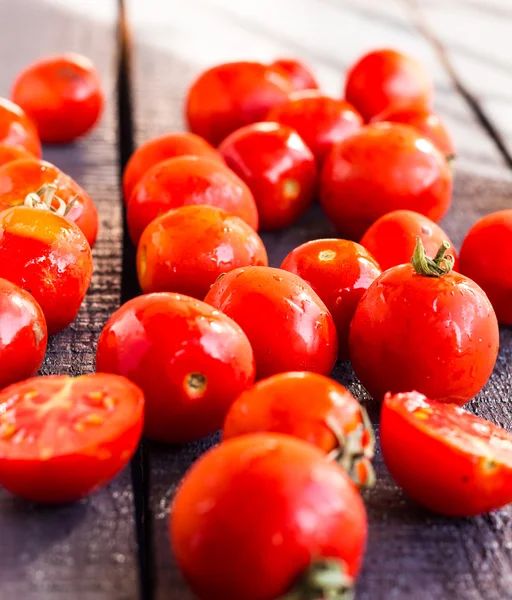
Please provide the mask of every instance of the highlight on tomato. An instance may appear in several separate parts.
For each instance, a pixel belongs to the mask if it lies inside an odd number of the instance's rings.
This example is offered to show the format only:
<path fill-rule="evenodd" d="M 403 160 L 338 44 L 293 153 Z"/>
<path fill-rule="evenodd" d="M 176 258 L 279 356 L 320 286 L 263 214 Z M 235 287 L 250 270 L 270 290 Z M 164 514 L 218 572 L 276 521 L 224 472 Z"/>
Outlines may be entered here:
<path fill-rule="evenodd" d="M 282 58 L 274 61 L 270 66 L 285 72 L 287 77 L 288 77 L 294 90 L 314 89 L 318 89 L 319 87 L 314 75 L 309 67 L 304 62 L 297 59 L 287 58 Z"/>
<path fill-rule="evenodd" d="M 0 98 L 0 142 L 9 146 L 21 146 L 36 157 L 42 156 L 41 142 L 35 125 L 20 106 L 4 98 Z"/>

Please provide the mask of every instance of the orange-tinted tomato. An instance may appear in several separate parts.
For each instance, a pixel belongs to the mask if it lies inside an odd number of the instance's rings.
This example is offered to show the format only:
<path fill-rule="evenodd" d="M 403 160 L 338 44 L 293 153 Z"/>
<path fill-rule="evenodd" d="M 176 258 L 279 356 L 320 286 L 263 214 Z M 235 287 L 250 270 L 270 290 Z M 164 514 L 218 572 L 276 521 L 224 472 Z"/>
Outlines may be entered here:
<path fill-rule="evenodd" d="M 285 72 L 289 79 L 294 90 L 314 89 L 318 89 L 319 86 L 312 72 L 303 62 L 296 59 L 278 59 L 271 64 L 270 67 L 275 67 Z"/>
<path fill-rule="evenodd" d="M 22 146 L 14 146 L 3 143 L 0 143 L 0 167 L 9 162 L 10 162 L 22 159 L 27 159 L 34 158 L 33 154 Z"/>
<path fill-rule="evenodd" d="M 4 98 L 0 98 L 0 143 L 12 146 L 21 146 L 36 157 L 40 157 L 42 153 L 40 140 L 35 125 L 21 108 L 12 102 Z"/>

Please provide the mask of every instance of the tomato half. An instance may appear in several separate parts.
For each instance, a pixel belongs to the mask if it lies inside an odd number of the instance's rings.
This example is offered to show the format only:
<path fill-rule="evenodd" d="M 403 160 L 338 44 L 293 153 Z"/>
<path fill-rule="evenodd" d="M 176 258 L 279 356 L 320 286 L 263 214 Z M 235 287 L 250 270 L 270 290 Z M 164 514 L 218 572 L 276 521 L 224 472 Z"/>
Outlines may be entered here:
<path fill-rule="evenodd" d="M 297 59 L 284 58 L 276 60 L 269 66 L 275 67 L 285 72 L 291 83 L 294 90 L 314 89 L 318 89 L 319 86 L 310 68 L 301 61 Z"/>
<path fill-rule="evenodd" d="M 34 158 L 33 154 L 22 146 L 14 146 L 3 143 L 0 143 L 0 167 L 9 162 L 10 162 L 22 159 L 27 159 Z"/>
<path fill-rule="evenodd" d="M 0 142 L 7 145 L 14 146 L 21 146 L 35 156 L 40 157 L 42 153 L 41 144 L 36 127 L 32 121 L 18 105 L 4 98 L 0 98 Z"/>

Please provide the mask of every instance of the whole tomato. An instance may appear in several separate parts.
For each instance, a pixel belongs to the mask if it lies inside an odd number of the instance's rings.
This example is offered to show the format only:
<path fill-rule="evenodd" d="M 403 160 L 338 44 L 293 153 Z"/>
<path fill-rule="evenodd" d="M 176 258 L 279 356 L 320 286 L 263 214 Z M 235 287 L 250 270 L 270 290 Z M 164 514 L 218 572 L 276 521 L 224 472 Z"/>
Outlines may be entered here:
<path fill-rule="evenodd" d="M 357 490 L 342 468 L 333 461 L 326 461 L 324 453 L 306 442 L 278 434 L 252 434 L 229 440 L 210 450 L 194 464 L 181 483 L 171 507 L 170 534 L 173 551 L 184 577 L 200 600 L 272 600 L 283 597 L 297 598 L 344 597 L 361 567 L 367 534 L 367 519 L 363 503 Z"/>
<path fill-rule="evenodd" d="M 296 275 L 280 269 L 253 266 L 234 270 L 224 275 L 215 282 L 206 296 L 205 301 L 226 314 L 239 324 L 247 335 L 254 351 L 258 379 L 281 372 L 304 370 L 329 375 L 335 363 L 337 354 L 337 338 L 334 322 L 326 306 L 309 285 Z"/>
<path fill-rule="evenodd" d="M 41 308 L 31 295 L 16 285 L 4 279 L 0 279 L 0 390 L 9 385 L 35 375 L 43 362 L 48 339 L 46 322 Z"/>
<path fill-rule="evenodd" d="M 408 495 L 421 505 L 437 513 L 450 516 L 466 517 L 488 512 L 502 507 L 512 502 L 512 434 L 497 426 L 464 410 L 456 405 L 437 402 L 415 392 L 393 395 L 387 393 L 382 407 L 380 434 L 383 457 L 391 474 Z"/>
<path fill-rule="evenodd" d="M 328 217 L 342 234 L 349 238 L 359 240 L 368 228 L 382 215 L 397 209 L 414 210 L 438 222 L 450 207 L 452 188 L 452 178 L 449 166 L 443 155 L 413 127 L 401 124 L 379 123 L 366 126 L 336 146 L 325 161 L 321 178 L 320 201 Z"/>
<path fill-rule="evenodd" d="M 36 157 L 42 156 L 41 142 L 35 125 L 21 108 L 12 102 L 4 98 L 0 98 L 0 143 L 12 146 L 21 146 Z"/>
<path fill-rule="evenodd" d="M 29 158 L 10 162 L 0 167 L 0 210 L 15 206 L 24 205 L 27 195 L 38 191 L 41 202 L 51 197 L 49 203 L 52 209 L 76 224 L 83 232 L 92 249 L 97 237 L 99 222 L 97 210 L 91 198 L 72 178 L 50 163 L 42 160 Z M 48 184 L 55 187 L 48 189 Z M 51 196 L 46 194 L 47 190 Z"/>
<path fill-rule="evenodd" d="M 135 187 L 130 199 L 127 212 L 128 229 L 133 243 L 137 244 L 146 226 L 157 217 L 171 209 L 183 206 L 203 204 L 218 207 L 241 218 L 254 230 L 258 230 L 258 215 L 254 197 L 245 183 L 226 166 L 210 159 L 190 156 L 180 156 L 159 163 L 147 171 Z"/>
<path fill-rule="evenodd" d="M 189 442 L 205 436 L 221 428 L 229 406 L 239 394 L 253 383 L 255 370 L 253 353 L 248 339 L 236 323 L 210 306 L 189 297 L 170 293 L 142 295 L 129 301 L 114 313 L 101 333 L 98 343 L 96 367 L 98 371 L 123 375 L 141 387 L 146 399 L 145 425 L 144 432 L 150 439 L 170 443 Z"/>
<path fill-rule="evenodd" d="M 359 129 L 363 121 L 357 110 L 346 101 L 333 98 L 321 94 L 316 90 L 304 90 L 290 94 L 288 102 L 277 106 L 267 114 L 266 120 L 281 123 L 295 129 L 313 153 L 319 165 L 321 165 L 326 156 L 335 144 L 339 142 Z"/>
<path fill-rule="evenodd" d="M 60 215 L 44 210 L 20 206 L 7 209 L 0 213 L 0 276 L 21 287 L 32 295 L 40 305 L 46 319 L 49 334 L 58 333 L 72 322 L 78 311 L 91 281 L 93 266 L 90 246 L 82 232 L 77 226 Z"/>
<path fill-rule="evenodd" d="M 316 188 L 317 169 L 314 156 L 299 136 L 292 128 L 276 123 L 256 123 L 239 129 L 228 136 L 220 145 L 219 149 L 229 167 L 243 179 L 253 193 L 258 210 L 260 228 L 269 230 L 287 227 L 296 221 L 312 203 Z"/>
<path fill-rule="evenodd" d="M 289 372 L 275 375 L 260 381 L 240 395 L 230 408 L 223 427 L 223 440 L 250 433 L 265 432 L 282 433 L 302 439 L 318 447 L 338 462 L 358 485 L 372 485 L 374 477 L 371 462 L 374 454 L 374 438 L 373 431 L 365 410 L 344 386 L 322 375 L 305 372 Z"/>
<path fill-rule="evenodd" d="M 472 279 L 481 286 L 486 293 L 494 308 L 499 322 L 504 325 L 512 325 L 512 209 L 507 209 L 489 214 L 480 219 L 470 230 L 463 242 L 460 252 L 460 269 L 462 273 Z"/>
<path fill-rule="evenodd" d="M 420 237 L 426 252 L 427 256 L 433 256 L 445 240 L 450 244 L 450 253 L 454 259 L 453 269 L 457 271 L 457 259 L 456 252 L 448 237 L 440 227 L 427 217 L 417 212 L 406 210 L 397 210 L 386 214 L 375 221 L 361 238 L 360 242 L 375 258 L 384 271 L 391 267 L 410 262 L 411 257 L 414 252 L 417 238 Z"/>
<path fill-rule="evenodd" d="M 275 60 L 270 66 L 284 71 L 288 77 L 294 90 L 314 89 L 318 89 L 319 86 L 313 74 L 307 65 L 296 59 L 284 58 Z"/>
<path fill-rule="evenodd" d="M 27 67 L 18 75 L 11 90 L 11 99 L 23 108 L 36 125 L 41 140 L 46 143 L 65 143 L 70 142 L 89 131 L 97 122 L 103 110 L 104 98 L 100 77 L 93 64 L 87 57 L 77 54 L 71 53 L 61 55 L 51 56 L 38 60 Z"/>
<path fill-rule="evenodd" d="M 270 108 L 286 102 L 293 88 L 288 75 L 269 66 L 255 62 L 233 62 L 216 66 L 205 71 L 196 79 L 189 89 L 185 105 L 186 116 L 190 130 L 201 136 L 214 145 L 218 145 L 231 132 L 245 125 L 262 120 Z"/>
<path fill-rule="evenodd" d="M 143 233 L 138 246 L 137 259 L 137 271 L 140 285 L 144 293 L 165 291 L 181 293 L 201 300 L 205 297 L 211 286 L 220 275 L 235 268 L 251 265 L 268 265 L 267 253 L 260 237 L 240 218 L 232 215 L 221 209 L 205 205 L 193 205 L 171 210 L 151 222 Z"/>
<path fill-rule="evenodd" d="M 401 390 L 416 390 L 433 399 L 462 405 L 472 399 L 487 381 L 493 369 L 498 352 L 499 334 L 495 313 L 484 291 L 470 279 L 451 270 L 452 258 L 445 254 L 447 244 L 442 246 L 433 260 L 426 256 L 420 239 L 411 264 L 398 265 L 384 272 L 368 289 L 360 301 L 352 321 L 349 340 L 350 356 L 354 370 L 361 382 L 376 400 L 382 401 L 386 392 L 397 393 Z"/>
<path fill-rule="evenodd" d="M 27 159 L 34 158 L 33 154 L 22 146 L 12 146 L 4 143 L 0 143 L 0 167 L 9 162 L 10 162 L 22 159 Z"/>
<path fill-rule="evenodd" d="M 223 163 L 223 159 L 217 150 L 201 137 L 189 132 L 173 132 L 152 139 L 139 146 L 131 156 L 123 173 L 123 193 L 125 202 L 128 203 L 135 186 L 145 173 L 153 166 L 165 160 L 179 156 L 189 155 L 206 157 Z"/>
<path fill-rule="evenodd" d="M 433 82 L 422 64 L 414 58 L 391 49 L 379 49 L 368 53 L 362 57 L 352 66 L 347 75 L 345 86 L 345 97 L 361 114 L 366 121 L 393 105 L 402 105 L 426 107 L 431 107 L 433 96 Z"/>
<path fill-rule="evenodd" d="M 339 239 L 320 239 L 304 243 L 290 252 L 281 264 L 281 268 L 296 274 L 309 284 L 329 309 L 337 329 L 340 359 L 348 359 L 348 340 L 350 324 L 359 301 L 368 287 L 381 273 L 379 265 L 370 253 L 358 243 Z"/>

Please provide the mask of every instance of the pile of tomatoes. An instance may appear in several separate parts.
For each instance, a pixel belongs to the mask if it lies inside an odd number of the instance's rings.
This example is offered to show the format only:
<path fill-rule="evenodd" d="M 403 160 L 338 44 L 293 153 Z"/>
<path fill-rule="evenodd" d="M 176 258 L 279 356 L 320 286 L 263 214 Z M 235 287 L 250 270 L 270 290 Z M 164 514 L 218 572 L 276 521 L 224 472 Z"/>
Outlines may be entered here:
<path fill-rule="evenodd" d="M 91 250 L 98 227 L 93 201 L 67 175 L 39 160 L 40 142 L 64 142 L 88 131 L 99 116 L 102 98 L 96 75 L 85 60 L 67 56 L 68 62 L 88 71 L 86 107 L 72 106 L 68 87 L 86 76 L 66 65 L 53 66 L 66 115 L 80 115 L 60 123 L 53 112 L 40 110 L 34 92 L 49 78 L 47 60 L 19 76 L 12 94 L 22 109 L 4 100 L 0 106 L 18 126 L 4 127 L 0 116 L 0 224 L 0 363 L 6 364 L 0 401 L 0 483 L 20 496 L 47 502 L 77 499 L 110 480 L 130 460 L 141 435 L 168 444 L 191 442 L 222 429 L 222 443 L 205 454 L 184 477 L 171 507 L 170 534 L 175 557 L 187 581 L 201 599 L 341 598 L 349 593 L 362 564 L 367 534 L 367 517 L 359 489 L 374 484 L 375 437 L 364 408 L 345 387 L 329 378 L 336 360 L 350 360 L 356 374 L 376 402 L 381 403 L 380 444 L 385 463 L 398 484 L 419 504 L 444 515 L 469 516 L 500 508 L 512 501 L 512 434 L 460 408 L 485 385 L 497 360 L 500 324 L 512 326 L 512 209 L 486 216 L 469 231 L 458 256 L 439 224 L 451 203 L 455 150 L 447 128 L 432 109 L 433 86 L 427 71 L 414 59 L 393 50 L 376 50 L 362 57 L 347 73 L 344 100 L 322 94 L 310 69 L 296 60 L 227 63 L 207 70 L 191 85 L 185 102 L 189 133 L 168 133 L 145 143 L 135 151 L 124 170 L 123 187 L 129 234 L 137 249 L 136 269 L 142 293 L 119 308 L 106 323 L 97 344 L 97 374 L 72 379 L 64 375 L 27 380 L 41 365 L 47 336 L 67 326 L 76 314 L 92 276 Z M 278 230 L 296 223 L 317 199 L 341 237 L 312 240 L 290 251 L 278 269 L 270 266 L 259 230 Z M 9 338 L 3 314 L 15 315 L 20 330 Z M 70 478 L 69 465 L 74 452 L 83 463 Z"/>

